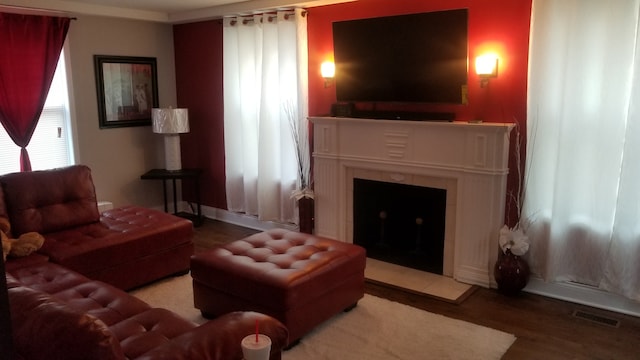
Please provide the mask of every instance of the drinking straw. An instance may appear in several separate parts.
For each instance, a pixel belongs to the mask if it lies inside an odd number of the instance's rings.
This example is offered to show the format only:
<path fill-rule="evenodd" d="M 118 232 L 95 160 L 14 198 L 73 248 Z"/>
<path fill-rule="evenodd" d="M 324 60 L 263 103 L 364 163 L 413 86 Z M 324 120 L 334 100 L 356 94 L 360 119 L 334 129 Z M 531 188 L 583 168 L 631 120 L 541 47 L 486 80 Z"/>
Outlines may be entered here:
<path fill-rule="evenodd" d="M 256 319 L 255 324 L 255 340 L 257 344 L 259 341 L 259 335 L 258 337 L 259 331 L 259 320 Z"/>

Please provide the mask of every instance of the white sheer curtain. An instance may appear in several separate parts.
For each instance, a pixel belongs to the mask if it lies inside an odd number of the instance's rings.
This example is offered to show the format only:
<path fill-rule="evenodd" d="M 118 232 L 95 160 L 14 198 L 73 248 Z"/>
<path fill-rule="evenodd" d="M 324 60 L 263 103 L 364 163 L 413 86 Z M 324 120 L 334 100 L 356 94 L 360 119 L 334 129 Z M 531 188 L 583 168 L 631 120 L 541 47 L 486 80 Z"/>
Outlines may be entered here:
<path fill-rule="evenodd" d="M 300 127 L 306 128 L 308 111 L 307 58 L 307 38 L 306 11 L 298 9 L 291 11 L 263 14 L 246 17 L 225 18 L 223 32 L 225 160 L 226 164 L 226 189 L 228 210 L 257 216 L 261 221 L 296 222 L 295 202 L 291 197 L 292 191 L 296 188 L 297 174 L 296 156 L 288 113 L 295 113 Z"/>
<path fill-rule="evenodd" d="M 548 281 L 574 281 L 640 300 L 640 96 L 638 30 L 639 0 L 602 1 L 598 0 L 533 0 L 529 71 L 526 181 L 526 191 L 523 218 L 531 221 L 528 231 L 531 242 L 529 261 L 533 271 Z"/>

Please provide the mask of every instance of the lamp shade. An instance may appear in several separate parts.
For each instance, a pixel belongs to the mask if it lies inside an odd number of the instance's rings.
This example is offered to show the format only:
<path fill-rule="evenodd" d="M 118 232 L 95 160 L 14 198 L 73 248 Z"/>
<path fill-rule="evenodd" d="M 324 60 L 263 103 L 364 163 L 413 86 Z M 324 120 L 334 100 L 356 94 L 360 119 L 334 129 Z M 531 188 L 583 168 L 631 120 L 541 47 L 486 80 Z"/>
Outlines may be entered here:
<path fill-rule="evenodd" d="M 152 108 L 152 116 L 153 132 L 163 134 L 172 134 L 187 133 L 189 132 L 188 109 L 184 108 Z"/>
<path fill-rule="evenodd" d="M 335 74 L 335 65 L 334 63 L 330 61 L 326 61 L 321 64 L 321 74 L 323 78 L 334 78 Z"/>
<path fill-rule="evenodd" d="M 493 54 L 486 54 L 477 57 L 475 62 L 477 75 L 487 77 L 496 77 L 498 70 L 498 57 Z"/>

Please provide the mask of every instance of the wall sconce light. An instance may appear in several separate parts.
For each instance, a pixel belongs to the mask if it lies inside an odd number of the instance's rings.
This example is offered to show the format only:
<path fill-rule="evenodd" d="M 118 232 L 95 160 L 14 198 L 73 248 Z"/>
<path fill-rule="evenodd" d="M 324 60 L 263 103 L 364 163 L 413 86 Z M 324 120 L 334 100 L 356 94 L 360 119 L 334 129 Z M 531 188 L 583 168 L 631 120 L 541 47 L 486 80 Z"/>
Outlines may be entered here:
<path fill-rule="evenodd" d="M 182 169 L 181 164 L 181 155 L 180 140 L 179 133 L 189 133 L 188 109 L 182 108 L 152 108 L 152 124 L 153 132 L 164 135 L 165 159 L 165 168 L 169 171 L 178 171 Z"/>
<path fill-rule="evenodd" d="M 321 64 L 321 74 L 325 81 L 324 83 L 324 87 L 326 88 L 330 86 L 335 76 L 335 64 L 330 61 L 326 61 Z"/>
<path fill-rule="evenodd" d="M 487 54 L 476 57 L 475 65 L 476 73 L 480 78 L 480 86 L 483 88 L 487 86 L 490 78 L 493 78 L 497 77 L 498 71 L 498 59 L 497 55 L 493 54 Z"/>

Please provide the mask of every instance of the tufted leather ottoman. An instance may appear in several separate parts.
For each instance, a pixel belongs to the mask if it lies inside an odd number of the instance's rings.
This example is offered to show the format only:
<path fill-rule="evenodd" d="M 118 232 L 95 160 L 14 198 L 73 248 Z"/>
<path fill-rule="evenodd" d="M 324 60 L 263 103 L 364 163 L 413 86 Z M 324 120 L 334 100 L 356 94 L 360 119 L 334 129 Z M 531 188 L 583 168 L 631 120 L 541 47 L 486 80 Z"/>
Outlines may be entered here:
<path fill-rule="evenodd" d="M 293 344 L 316 326 L 338 313 L 353 307 L 364 294 L 364 271 L 366 263 L 365 249 L 356 245 L 296 232 L 279 229 L 274 229 L 238 240 L 210 251 L 193 255 L 191 259 L 191 274 L 193 278 L 194 304 L 206 317 L 215 317 L 232 311 L 245 310 L 257 311 L 273 316 L 282 322 L 289 330 L 289 345 Z"/>

